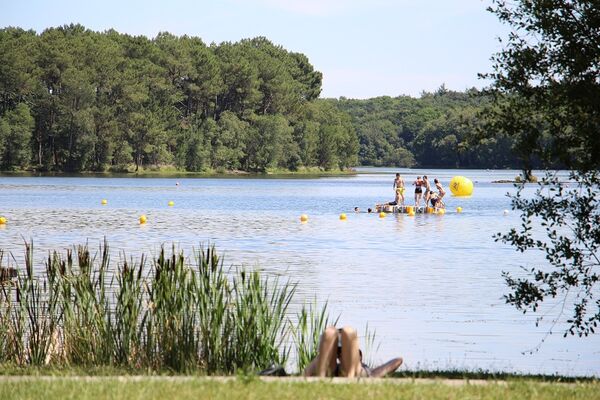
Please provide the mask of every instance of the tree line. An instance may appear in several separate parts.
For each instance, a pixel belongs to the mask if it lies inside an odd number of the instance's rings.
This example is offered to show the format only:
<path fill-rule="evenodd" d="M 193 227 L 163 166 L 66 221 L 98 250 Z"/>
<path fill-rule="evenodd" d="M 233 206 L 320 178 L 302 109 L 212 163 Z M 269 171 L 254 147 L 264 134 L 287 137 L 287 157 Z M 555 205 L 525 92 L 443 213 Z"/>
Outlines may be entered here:
<path fill-rule="evenodd" d="M 517 143 L 514 137 L 496 130 L 490 125 L 490 109 L 492 105 L 491 96 L 475 88 L 460 92 L 447 90 L 443 84 L 438 90 L 432 93 L 423 92 L 419 98 L 407 96 L 391 97 L 385 96 L 364 100 L 359 100 L 342 98 L 328 101 L 350 115 L 360 143 L 359 160 L 362 165 L 410 167 L 459 168 L 501 168 L 520 167 L 521 161 L 514 149 Z"/>
<path fill-rule="evenodd" d="M 111 30 L 99 33 L 74 24 L 45 30 L 40 34 L 18 28 L 0 29 L 0 170 L 29 169 L 57 171 L 117 171 L 164 165 L 170 165 L 190 171 L 227 170 L 264 171 L 275 168 L 294 170 L 304 166 L 326 169 L 341 169 L 357 164 L 358 141 L 348 116 L 330 104 L 316 101 L 321 91 L 322 74 L 314 69 L 305 55 L 288 51 L 262 37 L 237 42 L 206 45 L 200 38 L 159 33 L 154 39 L 124 34 Z"/>
<path fill-rule="evenodd" d="M 305 55 L 288 51 L 263 37 L 206 45 L 200 38 L 160 33 L 153 39 L 110 31 L 94 32 L 79 24 L 46 29 L 41 33 L 11 27 L 0 30 L 0 170 L 31 169 L 41 171 L 127 171 L 168 166 L 187 171 L 212 171 L 239 170 L 255 172 L 309 168 L 336 170 L 359 165 L 415 167 L 503 168 L 520 166 L 515 138 L 502 132 L 490 134 L 483 112 L 492 101 L 475 88 L 464 92 L 449 91 L 443 86 L 433 93 L 424 93 L 419 97 L 379 97 L 365 100 L 341 99 L 319 99 L 323 75 L 314 69 Z"/>

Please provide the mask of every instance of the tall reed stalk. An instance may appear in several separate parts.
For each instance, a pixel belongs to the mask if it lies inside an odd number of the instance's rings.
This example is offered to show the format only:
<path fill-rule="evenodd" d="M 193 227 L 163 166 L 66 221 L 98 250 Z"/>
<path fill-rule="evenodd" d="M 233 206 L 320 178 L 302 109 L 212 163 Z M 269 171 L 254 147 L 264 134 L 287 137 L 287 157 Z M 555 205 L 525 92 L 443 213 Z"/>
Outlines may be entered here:
<path fill-rule="evenodd" d="M 0 361 L 24 365 L 121 366 L 181 372 L 202 371 L 208 374 L 222 373 L 229 374 L 241 369 L 248 371 L 262 369 L 274 364 L 286 364 L 292 348 L 290 339 L 297 340 L 296 351 L 303 358 L 299 365 L 304 365 L 309 357 L 314 356 L 319 334 L 327 323 L 326 304 L 319 312 L 316 305 L 302 310 L 298 328 L 288 317 L 297 286 L 287 281 L 283 282 L 244 268 L 226 268 L 213 246 L 195 252 L 191 262 L 173 247 L 169 253 L 164 249 L 150 262 L 142 255 L 138 262 L 128 261 L 125 254 L 116 267 L 112 267 L 108 245 L 105 241 L 93 257 L 87 246 L 78 246 L 63 255 L 55 251 L 49 254 L 44 268 L 33 268 L 33 244 L 26 244 L 25 269 L 19 272 L 15 282 L 0 285 Z M 0 251 L 0 267 L 3 259 Z"/>

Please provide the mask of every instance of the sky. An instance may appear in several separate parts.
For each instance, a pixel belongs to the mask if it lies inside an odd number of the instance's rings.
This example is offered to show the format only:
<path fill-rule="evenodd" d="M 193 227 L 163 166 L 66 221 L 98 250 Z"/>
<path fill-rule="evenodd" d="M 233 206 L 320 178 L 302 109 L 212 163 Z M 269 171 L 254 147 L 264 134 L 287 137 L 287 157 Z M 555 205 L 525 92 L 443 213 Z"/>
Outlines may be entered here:
<path fill-rule="evenodd" d="M 486 9 L 492 0 L 169 0 L 110 0 L 96 1 L 74 0 L 0 0 L 0 27 L 16 26 L 41 32 L 46 28 L 72 23 L 79 23 L 95 31 L 114 29 L 122 33 L 152 37 L 164 30 L 177 35 L 199 36 L 206 44 L 263 36 L 290 51 L 305 53 L 318 71 L 323 73 L 322 97 L 368 98 L 386 95 L 393 97 L 403 95 L 419 96 L 423 91 L 434 91 L 443 84 L 449 89 L 462 91 L 468 88 L 485 86 L 486 82 L 477 78 L 478 73 L 492 71 L 490 56 L 501 49 L 497 38 L 507 36 L 507 29 Z"/>

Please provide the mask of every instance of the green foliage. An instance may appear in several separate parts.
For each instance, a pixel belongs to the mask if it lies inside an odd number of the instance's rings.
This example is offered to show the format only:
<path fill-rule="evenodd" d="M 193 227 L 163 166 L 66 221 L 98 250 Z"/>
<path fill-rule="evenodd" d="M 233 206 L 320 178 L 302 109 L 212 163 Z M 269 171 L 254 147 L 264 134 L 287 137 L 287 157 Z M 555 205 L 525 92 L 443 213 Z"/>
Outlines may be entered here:
<path fill-rule="evenodd" d="M 0 120 L 0 167 L 3 169 L 12 169 L 24 167 L 28 165 L 31 152 L 30 149 L 30 144 L 34 122 L 28 106 L 24 103 L 20 103 L 12 110 L 7 112 Z"/>
<path fill-rule="evenodd" d="M 511 2 L 497 0 L 489 10 L 513 29 L 505 43 L 502 51 L 494 55 L 494 72 L 484 76 L 494 80 L 492 93 L 496 96 L 494 114 L 496 125 L 510 135 L 516 136 L 521 143 L 525 155 L 538 157 L 549 163 L 556 163 L 581 169 L 592 169 L 600 166 L 600 139 L 597 133 L 600 125 L 600 110 L 598 103 L 600 88 L 598 61 L 600 54 L 600 22 L 597 2 L 589 0 L 568 1 L 564 0 L 549 2 L 540 0 Z"/>
<path fill-rule="evenodd" d="M 358 154 L 361 165 L 407 167 L 424 166 L 443 168 L 503 168 L 517 165 L 512 148 L 513 141 L 491 128 L 487 135 L 481 135 L 481 130 L 486 129 L 479 115 L 491 98 L 474 89 L 469 90 L 464 93 L 449 91 L 442 87 L 434 93 L 423 93 L 419 99 L 406 96 L 393 98 L 387 96 L 364 100 L 352 100 L 343 98 L 328 101 L 351 117 L 351 122 L 357 133 L 360 144 Z"/>
<path fill-rule="evenodd" d="M 522 224 L 518 231 L 515 227 L 508 233 L 496 235 L 496 239 L 514 246 L 518 251 L 535 250 L 543 252 L 550 267 L 545 265 L 531 268 L 522 267 L 526 273 L 526 277 L 515 276 L 506 272 L 502 274 L 512 292 L 504 297 L 508 303 L 525 312 L 529 311 L 536 312 L 545 300 L 558 298 L 564 311 L 568 302 L 572 303 L 571 315 L 567 321 L 568 327 L 564 334 L 584 336 L 595 333 L 600 319 L 600 300 L 596 286 L 600 283 L 599 259 L 600 249 L 600 174 L 597 170 L 588 172 L 572 172 L 570 178 L 573 182 L 569 184 L 561 183 L 556 176 L 546 176 L 540 183 L 534 197 L 522 195 L 524 184 L 520 184 L 518 193 L 512 197 L 512 207 L 521 211 Z M 533 228 L 539 223 L 543 228 L 543 232 L 538 232 Z M 551 317 L 558 319 L 562 317 L 562 311 L 558 314 Z M 545 317 L 537 318 L 537 324 Z"/>
<path fill-rule="evenodd" d="M 265 171 L 271 168 L 296 169 L 303 167 L 341 168 L 353 165 L 357 149 L 350 143 L 328 149 L 327 159 L 318 164 L 316 158 L 302 158 L 302 145 L 293 134 L 297 124 L 310 124 L 303 110 L 314 102 L 321 90 L 321 76 L 304 55 L 290 52 L 262 37 L 207 46 L 198 38 L 161 33 L 152 39 L 121 34 L 113 30 L 101 33 L 91 31 L 80 25 L 72 24 L 46 30 L 40 34 L 15 28 L 0 29 L 0 168 L 66 171 L 93 171 L 141 169 L 172 165 L 191 171 L 230 169 Z M 327 128 L 327 122 L 321 122 L 323 135 L 340 136 L 337 131 Z"/>
<path fill-rule="evenodd" d="M 521 212 L 522 226 L 496 238 L 512 245 L 519 251 L 536 250 L 545 253 L 547 264 L 525 270 L 525 276 L 504 275 L 511 292 L 505 299 L 519 310 L 537 312 L 542 302 L 556 297 L 562 311 L 571 309 L 566 333 L 580 336 L 594 333 L 600 320 L 600 302 L 598 287 L 600 261 L 597 256 L 600 245 L 598 202 L 600 191 L 600 137 L 597 132 L 600 125 L 600 72 L 597 65 L 600 52 L 600 21 L 597 2 L 588 0 L 568 1 L 526 1 L 510 2 L 496 0 L 489 10 L 512 28 L 504 49 L 493 57 L 494 72 L 485 76 L 494 80 L 490 93 L 494 96 L 487 118 L 503 133 L 515 138 L 526 181 L 532 181 L 532 160 L 539 159 L 548 167 L 561 166 L 571 170 L 570 177 L 572 188 L 550 175 L 543 179 L 533 199 L 525 196 L 520 191 L 511 197 L 513 208 Z M 557 322 L 563 316 L 561 312 L 554 317 Z M 543 234 L 538 233 L 539 225 Z"/>

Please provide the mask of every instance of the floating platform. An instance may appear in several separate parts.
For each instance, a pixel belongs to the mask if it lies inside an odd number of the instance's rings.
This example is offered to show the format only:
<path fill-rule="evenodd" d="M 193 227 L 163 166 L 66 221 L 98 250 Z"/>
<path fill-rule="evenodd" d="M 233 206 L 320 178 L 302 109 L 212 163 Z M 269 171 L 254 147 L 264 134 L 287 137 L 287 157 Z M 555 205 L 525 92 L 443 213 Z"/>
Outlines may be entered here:
<path fill-rule="evenodd" d="M 376 212 L 392 213 L 401 214 L 408 214 L 412 212 L 416 214 L 435 214 L 439 210 L 444 210 L 445 213 L 445 208 L 437 208 L 421 206 L 420 207 L 401 205 L 393 205 L 381 204 L 376 206 Z"/>

